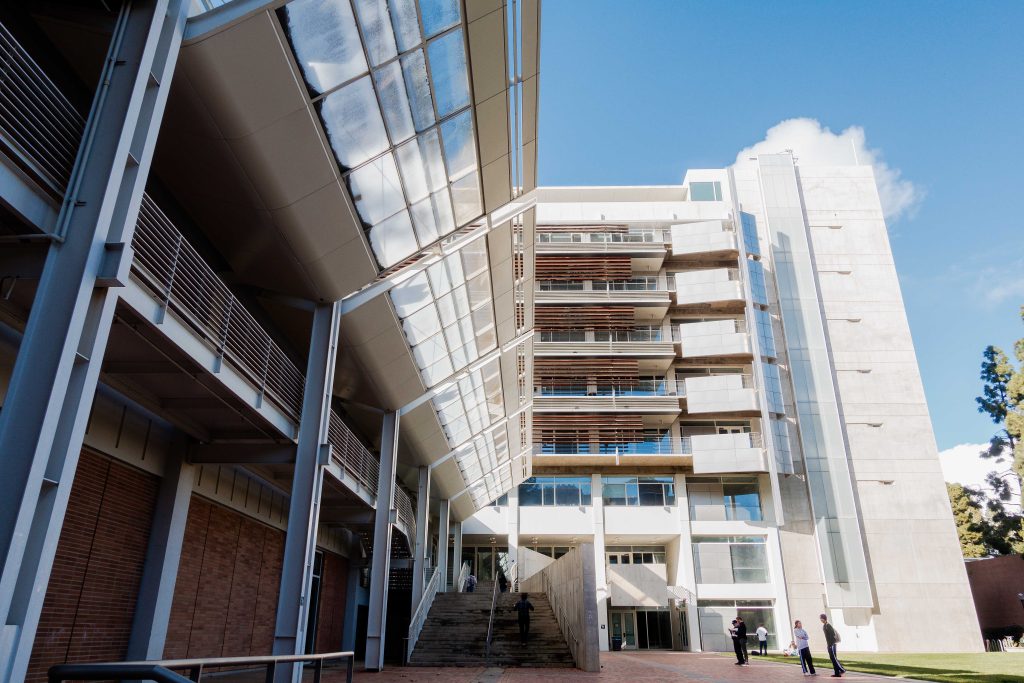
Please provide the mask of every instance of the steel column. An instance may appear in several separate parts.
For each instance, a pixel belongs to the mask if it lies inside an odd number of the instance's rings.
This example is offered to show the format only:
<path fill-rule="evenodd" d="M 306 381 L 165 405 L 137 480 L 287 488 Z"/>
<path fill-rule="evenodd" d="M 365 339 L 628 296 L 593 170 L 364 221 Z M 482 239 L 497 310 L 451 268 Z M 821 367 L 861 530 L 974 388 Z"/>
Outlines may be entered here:
<path fill-rule="evenodd" d="M 0 422 L 0 452 L 5 458 L 4 475 L 0 480 L 0 556 L 4 557 L 0 582 L 0 680 L 19 680 L 24 678 L 106 345 L 117 296 L 112 287 L 125 284 L 131 261 L 131 240 L 179 48 L 189 3 L 179 0 L 139 0 L 122 6 L 56 228 L 60 240 L 51 245 L 15 364 Z"/>
<path fill-rule="evenodd" d="M 395 480 L 400 420 L 397 412 L 386 412 L 383 418 L 380 464 L 375 514 L 366 646 L 365 659 L 365 669 L 372 671 L 383 670 L 389 575 L 393 526 L 397 518 L 397 511 L 394 507 Z"/>
<path fill-rule="evenodd" d="M 295 460 L 276 617 L 273 655 L 298 655 L 304 653 L 312 574 L 316 548 L 319 512 L 325 466 L 330 462 L 329 430 L 335 362 L 338 347 L 340 304 L 318 304 L 314 313 Z M 277 681 L 298 680 L 301 676 L 301 664 L 279 667 Z"/>
<path fill-rule="evenodd" d="M 140 586 L 127 653 L 127 660 L 158 660 L 163 658 L 167 630 L 196 470 L 195 466 L 183 460 L 184 444 L 166 459 L 153 518 L 146 559 Z"/>
<path fill-rule="evenodd" d="M 453 591 L 458 593 L 458 587 L 457 583 L 463 562 L 462 561 L 462 548 L 463 544 L 462 533 L 462 521 L 456 521 L 453 525 Z"/>
<path fill-rule="evenodd" d="M 417 497 L 416 530 L 415 546 L 413 560 L 413 571 L 411 609 L 414 614 L 422 598 L 425 585 L 425 571 L 427 564 L 427 548 L 429 517 L 430 467 L 422 466 L 419 470 L 419 475 Z"/>
<path fill-rule="evenodd" d="M 439 501 L 439 528 L 437 570 L 441 576 L 439 583 L 438 592 L 446 592 L 448 584 L 448 554 L 450 530 L 450 500 L 446 498 Z"/>

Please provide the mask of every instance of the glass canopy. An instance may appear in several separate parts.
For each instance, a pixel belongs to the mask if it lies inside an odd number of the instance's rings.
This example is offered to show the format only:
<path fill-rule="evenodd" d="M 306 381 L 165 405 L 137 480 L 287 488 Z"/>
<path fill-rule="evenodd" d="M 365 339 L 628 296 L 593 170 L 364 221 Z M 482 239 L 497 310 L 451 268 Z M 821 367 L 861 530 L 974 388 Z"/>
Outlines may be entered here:
<path fill-rule="evenodd" d="M 480 217 L 482 204 L 465 40 L 459 0 L 292 0 L 277 12 L 381 270 L 396 265 L 442 237 Z"/>

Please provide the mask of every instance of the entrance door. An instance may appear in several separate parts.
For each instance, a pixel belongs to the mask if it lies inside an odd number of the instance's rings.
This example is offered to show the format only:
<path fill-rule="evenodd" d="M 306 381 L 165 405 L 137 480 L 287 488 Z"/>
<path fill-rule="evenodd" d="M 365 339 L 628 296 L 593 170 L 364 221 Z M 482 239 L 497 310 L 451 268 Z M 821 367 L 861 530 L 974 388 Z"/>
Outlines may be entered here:
<path fill-rule="evenodd" d="M 493 566 L 494 554 L 490 548 L 481 547 L 477 549 L 477 560 L 476 575 L 479 582 L 491 581 L 495 578 Z"/>
<path fill-rule="evenodd" d="M 609 610 L 609 618 L 611 623 L 610 636 L 622 638 L 622 643 L 623 649 L 635 649 L 637 646 L 636 627 L 633 610 Z"/>

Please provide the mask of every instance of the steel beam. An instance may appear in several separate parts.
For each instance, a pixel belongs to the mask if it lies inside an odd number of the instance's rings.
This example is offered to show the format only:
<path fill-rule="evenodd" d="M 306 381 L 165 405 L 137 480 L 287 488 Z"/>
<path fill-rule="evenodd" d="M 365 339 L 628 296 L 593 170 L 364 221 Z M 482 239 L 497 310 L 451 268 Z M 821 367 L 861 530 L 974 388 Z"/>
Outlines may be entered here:
<path fill-rule="evenodd" d="M 158 660 L 163 658 L 165 642 L 187 519 L 196 472 L 196 468 L 181 456 L 185 449 L 183 442 L 166 460 L 152 522 L 146 559 L 141 580 L 127 653 L 127 660 Z"/>
<path fill-rule="evenodd" d="M 331 400 L 339 334 L 340 304 L 318 304 L 314 314 L 291 492 L 275 628 L 273 655 L 304 655 L 313 566 L 315 557 L 320 506 L 325 465 L 331 460 L 328 433 L 331 415 Z M 301 665 L 279 667 L 275 681 L 300 681 Z"/>
<path fill-rule="evenodd" d="M 288 444 L 271 444 L 214 443 L 210 444 L 195 444 L 188 452 L 188 461 L 197 464 L 290 464 L 296 462 L 296 446 Z"/>
<path fill-rule="evenodd" d="M 414 554 L 414 565 L 412 583 L 411 609 L 414 614 L 422 599 L 425 582 L 424 576 L 427 563 L 428 532 L 429 522 L 430 474 L 431 468 L 421 466 L 418 471 L 419 477 L 417 495 L 416 532 Z"/>
<path fill-rule="evenodd" d="M 438 592 L 446 592 L 448 584 L 447 572 L 448 568 L 448 554 L 450 531 L 450 500 L 446 498 L 440 500 L 439 511 L 438 547 L 437 570 L 441 576 L 438 587 Z"/>
<path fill-rule="evenodd" d="M 381 443 L 381 453 L 375 516 L 365 660 L 365 668 L 370 671 L 383 670 L 388 591 L 393 526 L 397 518 L 397 511 L 394 507 L 395 477 L 397 463 L 399 428 L 400 419 L 396 411 L 384 414 Z"/>
<path fill-rule="evenodd" d="M 61 238 L 50 246 L 0 417 L 0 451 L 4 458 L 4 475 L 0 480 L 0 620 L 0 680 L 21 680 L 25 675 L 105 349 L 117 298 L 115 286 L 125 283 L 131 260 L 131 239 L 178 53 L 189 4 L 183 0 L 140 0 L 122 5 L 65 198 L 57 219 L 56 234 Z"/>

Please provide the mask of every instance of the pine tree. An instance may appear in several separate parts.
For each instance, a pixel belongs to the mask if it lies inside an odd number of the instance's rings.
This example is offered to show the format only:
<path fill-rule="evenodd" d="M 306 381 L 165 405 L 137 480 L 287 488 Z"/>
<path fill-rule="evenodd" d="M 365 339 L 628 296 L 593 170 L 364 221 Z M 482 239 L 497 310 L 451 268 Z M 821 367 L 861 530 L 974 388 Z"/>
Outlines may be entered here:
<path fill-rule="evenodd" d="M 977 500 L 977 493 L 957 483 L 947 483 L 947 488 L 952 507 L 956 527 L 962 550 L 963 558 L 977 558 L 984 557 L 989 554 L 986 542 L 986 521 L 983 516 L 981 506 Z"/>

